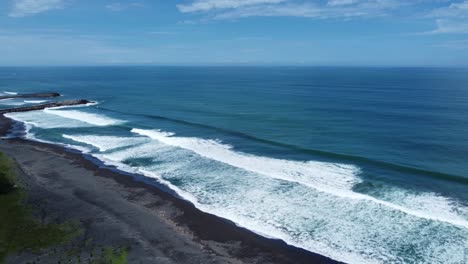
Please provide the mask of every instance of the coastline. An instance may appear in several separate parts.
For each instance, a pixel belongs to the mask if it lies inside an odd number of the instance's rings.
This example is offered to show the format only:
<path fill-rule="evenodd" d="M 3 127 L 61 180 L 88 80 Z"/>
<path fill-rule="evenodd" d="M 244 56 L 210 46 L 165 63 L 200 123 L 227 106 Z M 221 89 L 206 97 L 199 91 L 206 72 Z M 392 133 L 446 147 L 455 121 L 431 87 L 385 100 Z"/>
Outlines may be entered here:
<path fill-rule="evenodd" d="M 133 175 L 103 164 L 85 154 L 56 145 L 18 138 L 0 140 L 0 151 L 13 158 L 22 172 L 20 178 L 33 202 L 48 201 L 42 206 L 45 213 L 62 220 L 74 219 L 80 222 L 85 229 L 85 237 L 91 237 L 98 243 L 129 247 L 128 263 L 308 263 L 339 263 L 331 259 L 299 248 L 288 245 L 282 241 L 263 237 L 251 231 L 238 226 L 228 220 L 201 211 L 187 201 L 174 196 L 168 189 L 155 181 L 140 175 Z M 0 120 L 0 134 L 4 137 L 14 122 L 1 115 Z M 18 259 L 10 258 L 11 263 L 18 263 L 23 255 Z"/>

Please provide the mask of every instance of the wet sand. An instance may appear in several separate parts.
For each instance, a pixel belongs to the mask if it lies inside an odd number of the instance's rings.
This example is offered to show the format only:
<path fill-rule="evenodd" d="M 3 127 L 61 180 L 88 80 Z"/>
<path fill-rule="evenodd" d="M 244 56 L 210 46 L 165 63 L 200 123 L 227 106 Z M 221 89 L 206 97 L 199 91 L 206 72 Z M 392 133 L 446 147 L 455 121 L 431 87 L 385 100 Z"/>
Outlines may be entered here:
<path fill-rule="evenodd" d="M 74 221 L 79 223 L 83 231 L 74 242 L 85 254 L 94 246 L 128 247 L 128 263 L 295 263 L 337 263 L 329 258 L 287 245 L 283 241 L 265 238 L 238 226 L 227 220 L 198 210 L 190 203 L 175 196 L 171 191 L 154 180 L 140 175 L 131 175 L 105 165 L 81 153 L 58 146 L 17 138 L 0 140 L 0 151 L 14 159 L 18 167 L 18 178 L 28 195 L 28 202 L 36 208 L 41 221 Z M 8 263 L 25 263 L 37 258 L 26 251 L 8 259 Z M 0 134 L 5 135 L 12 125 L 12 121 L 0 115 Z M 40 252 L 40 263 L 56 263 L 56 259 L 47 252 Z"/>

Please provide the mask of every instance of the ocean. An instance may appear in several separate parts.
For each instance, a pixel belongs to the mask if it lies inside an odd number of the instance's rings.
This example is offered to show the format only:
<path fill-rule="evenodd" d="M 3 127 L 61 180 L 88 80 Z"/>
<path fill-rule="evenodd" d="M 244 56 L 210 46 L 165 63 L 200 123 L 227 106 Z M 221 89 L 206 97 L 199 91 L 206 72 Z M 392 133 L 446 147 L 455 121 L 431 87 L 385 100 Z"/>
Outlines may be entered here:
<path fill-rule="evenodd" d="M 24 137 L 77 149 L 121 170 L 144 175 L 165 185 L 201 210 L 228 219 L 241 226 L 267 237 L 282 239 L 289 244 L 348 263 L 468 263 L 468 69 L 448 68 L 249 67 L 64 67 L 0 68 L 0 93 L 53 92 L 63 93 L 63 99 L 87 99 L 97 102 L 91 105 L 12 114 L 6 116 L 24 123 Z M 0 101 L 0 108 L 6 108 L 43 102 L 51 99 L 11 99 Z"/>

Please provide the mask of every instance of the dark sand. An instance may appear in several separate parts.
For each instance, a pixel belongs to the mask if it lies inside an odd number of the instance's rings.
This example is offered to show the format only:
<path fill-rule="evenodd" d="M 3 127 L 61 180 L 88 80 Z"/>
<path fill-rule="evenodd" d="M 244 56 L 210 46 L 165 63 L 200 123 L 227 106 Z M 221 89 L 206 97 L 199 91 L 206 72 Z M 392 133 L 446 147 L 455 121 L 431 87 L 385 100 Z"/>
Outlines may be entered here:
<path fill-rule="evenodd" d="M 28 192 L 28 202 L 38 209 L 38 216 L 43 221 L 75 221 L 79 223 L 84 232 L 74 240 L 75 247 L 81 248 L 84 260 L 94 246 L 128 247 L 128 263 L 337 263 L 329 258 L 287 245 L 281 241 L 264 238 L 248 230 L 241 228 L 226 220 L 200 211 L 191 204 L 170 194 L 165 188 L 153 180 L 137 175 L 129 175 L 102 164 L 78 152 L 69 150 L 58 146 L 21 139 L 2 139 L 0 143 L 0 151 L 8 155 L 17 162 L 19 181 Z M 26 263 L 38 258 L 27 252 L 8 258 L 8 263 Z M 35 263 L 57 263 L 56 258 L 46 251 L 40 253 L 40 261 Z M 9 119 L 0 116 L 0 134 L 5 135 L 12 123 Z"/>

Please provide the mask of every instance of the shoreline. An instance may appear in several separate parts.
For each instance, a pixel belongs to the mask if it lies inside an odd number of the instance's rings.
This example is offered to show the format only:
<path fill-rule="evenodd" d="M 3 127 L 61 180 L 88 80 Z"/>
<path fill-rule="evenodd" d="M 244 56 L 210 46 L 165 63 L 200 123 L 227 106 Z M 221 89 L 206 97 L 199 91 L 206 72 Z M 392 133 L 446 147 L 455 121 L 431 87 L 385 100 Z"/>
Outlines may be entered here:
<path fill-rule="evenodd" d="M 228 220 L 199 210 L 191 203 L 175 195 L 174 191 L 153 179 L 140 175 L 123 172 L 79 151 L 62 146 L 19 138 L 0 140 L 0 150 L 14 159 L 25 175 L 28 181 L 33 178 L 34 186 L 26 189 L 53 204 L 46 210 L 62 219 L 72 218 L 87 224 L 86 232 L 97 237 L 108 236 L 97 240 L 114 242 L 126 241 L 132 244 L 129 254 L 129 263 L 135 263 L 131 260 L 143 263 L 165 260 L 161 263 L 340 263 L 327 257 L 299 248 L 287 244 L 282 240 L 263 237 Z M 0 135 L 5 136 L 15 122 L 0 114 Z M 108 225 L 119 232 L 109 236 L 98 229 Z M 53 196 L 63 197 L 63 201 L 50 201 Z M 96 214 L 106 220 L 97 219 Z M 127 212 L 136 218 L 126 216 Z M 70 213 L 70 209 L 76 210 Z"/>

